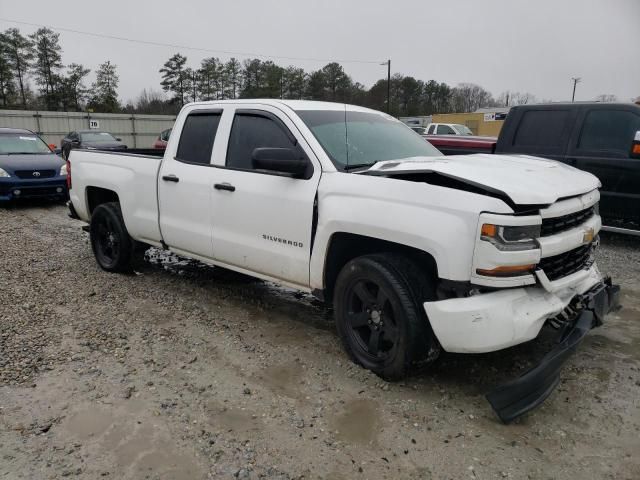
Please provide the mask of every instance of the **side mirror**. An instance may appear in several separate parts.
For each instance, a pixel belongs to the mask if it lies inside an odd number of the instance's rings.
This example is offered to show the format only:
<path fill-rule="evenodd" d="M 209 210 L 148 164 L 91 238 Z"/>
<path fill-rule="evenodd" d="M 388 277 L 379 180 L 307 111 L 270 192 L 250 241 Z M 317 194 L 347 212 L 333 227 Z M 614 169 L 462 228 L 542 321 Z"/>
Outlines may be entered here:
<path fill-rule="evenodd" d="M 252 153 L 252 164 L 255 169 L 265 170 L 288 174 L 295 178 L 301 178 L 305 175 L 308 165 L 308 159 L 299 157 L 301 156 L 294 149 L 288 148 L 255 148 Z"/>
<path fill-rule="evenodd" d="M 630 156 L 633 158 L 639 158 L 640 160 L 640 130 L 637 130 L 635 134 L 634 139 L 632 143 L 631 152 Z"/>

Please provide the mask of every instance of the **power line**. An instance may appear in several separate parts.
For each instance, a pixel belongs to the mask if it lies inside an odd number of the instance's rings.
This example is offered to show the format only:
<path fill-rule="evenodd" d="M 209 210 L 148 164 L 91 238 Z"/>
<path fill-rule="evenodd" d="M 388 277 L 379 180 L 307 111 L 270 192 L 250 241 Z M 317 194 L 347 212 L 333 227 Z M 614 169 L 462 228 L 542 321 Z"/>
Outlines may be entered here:
<path fill-rule="evenodd" d="M 38 27 L 44 27 L 60 31 L 95 37 L 141 44 L 155 46 L 168 47 L 183 50 L 188 50 L 219 54 L 232 55 L 244 57 L 256 57 L 300 61 L 310 61 L 326 63 L 334 62 L 345 63 L 379 64 L 380 60 L 371 61 L 365 60 L 341 59 L 327 59 L 272 55 L 261 54 L 257 53 L 228 51 L 174 44 L 144 40 L 90 32 L 73 29 L 54 26 L 0 18 L 1 22 Z"/>

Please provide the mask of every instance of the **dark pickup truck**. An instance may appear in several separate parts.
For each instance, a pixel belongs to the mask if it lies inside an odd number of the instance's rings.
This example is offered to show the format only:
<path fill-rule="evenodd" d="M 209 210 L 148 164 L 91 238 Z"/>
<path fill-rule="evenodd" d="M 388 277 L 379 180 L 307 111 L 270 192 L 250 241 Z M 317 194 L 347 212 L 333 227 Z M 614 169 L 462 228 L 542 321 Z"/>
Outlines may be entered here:
<path fill-rule="evenodd" d="M 429 135 L 423 137 L 446 155 L 477 153 L 513 154 L 524 154 L 553 159 L 592 173 L 602 182 L 600 209 L 607 230 L 640 235 L 640 106 L 632 104 L 591 102 L 530 105 L 512 107 L 498 138 L 490 137 L 437 136 Z"/>

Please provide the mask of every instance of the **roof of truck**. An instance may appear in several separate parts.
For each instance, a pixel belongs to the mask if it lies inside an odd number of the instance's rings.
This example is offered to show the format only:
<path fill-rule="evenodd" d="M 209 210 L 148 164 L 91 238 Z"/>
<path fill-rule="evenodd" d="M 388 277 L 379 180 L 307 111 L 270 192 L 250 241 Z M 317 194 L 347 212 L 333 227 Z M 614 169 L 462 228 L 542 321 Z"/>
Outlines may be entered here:
<path fill-rule="evenodd" d="M 268 98 L 260 98 L 256 99 L 242 99 L 220 100 L 197 102 L 187 105 L 209 105 L 232 104 L 263 104 L 276 106 L 285 105 L 294 110 L 342 110 L 346 104 L 349 110 L 358 111 L 371 111 L 381 113 L 378 111 L 363 107 L 342 102 L 333 102 L 302 100 L 288 100 Z"/>

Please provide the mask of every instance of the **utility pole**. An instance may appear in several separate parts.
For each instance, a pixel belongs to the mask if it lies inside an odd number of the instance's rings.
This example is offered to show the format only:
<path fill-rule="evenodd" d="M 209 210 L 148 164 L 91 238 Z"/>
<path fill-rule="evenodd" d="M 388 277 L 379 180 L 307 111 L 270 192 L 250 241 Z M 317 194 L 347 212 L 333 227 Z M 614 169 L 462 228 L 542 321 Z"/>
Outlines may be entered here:
<path fill-rule="evenodd" d="M 387 79 L 387 113 L 390 114 L 390 88 L 391 66 L 391 61 L 389 58 L 386 62 L 379 64 L 382 65 L 387 65 L 388 74 Z"/>
<path fill-rule="evenodd" d="M 571 79 L 573 82 L 573 89 L 572 100 L 572 104 L 575 100 L 575 96 L 576 86 L 581 80 L 581 77 L 572 77 Z"/>

